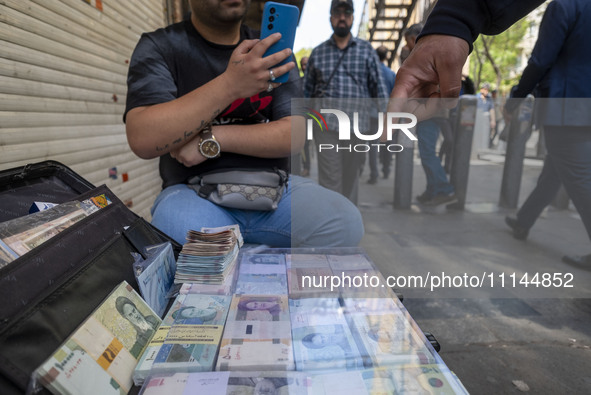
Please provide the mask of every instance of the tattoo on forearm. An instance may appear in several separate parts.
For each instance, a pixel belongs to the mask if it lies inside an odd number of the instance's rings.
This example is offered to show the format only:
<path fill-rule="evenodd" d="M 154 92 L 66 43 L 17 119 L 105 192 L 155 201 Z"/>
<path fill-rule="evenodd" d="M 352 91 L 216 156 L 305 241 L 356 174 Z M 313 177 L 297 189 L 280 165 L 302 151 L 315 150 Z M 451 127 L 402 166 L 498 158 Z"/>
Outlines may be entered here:
<path fill-rule="evenodd" d="M 199 126 L 195 129 L 191 131 L 184 131 L 183 136 L 178 138 L 172 142 L 172 145 L 180 144 L 184 141 L 191 139 L 193 135 L 202 131 L 209 123 L 204 120 L 202 120 Z M 166 150 L 169 148 L 169 144 L 167 144 L 163 147 L 156 146 L 156 152 L 161 152 Z M 221 112 L 221 109 L 216 109 L 213 113 L 212 118 L 216 118 Z"/>

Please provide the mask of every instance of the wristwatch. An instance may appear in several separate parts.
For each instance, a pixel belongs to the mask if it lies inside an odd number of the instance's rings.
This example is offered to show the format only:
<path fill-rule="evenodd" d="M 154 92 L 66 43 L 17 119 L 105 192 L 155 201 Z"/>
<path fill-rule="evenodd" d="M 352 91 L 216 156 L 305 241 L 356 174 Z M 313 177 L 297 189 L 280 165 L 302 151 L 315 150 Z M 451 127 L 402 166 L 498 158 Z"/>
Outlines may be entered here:
<path fill-rule="evenodd" d="M 199 152 L 207 159 L 211 159 L 219 157 L 221 152 L 221 148 L 219 142 L 215 138 L 212 133 L 211 126 L 207 126 L 200 134 Z"/>

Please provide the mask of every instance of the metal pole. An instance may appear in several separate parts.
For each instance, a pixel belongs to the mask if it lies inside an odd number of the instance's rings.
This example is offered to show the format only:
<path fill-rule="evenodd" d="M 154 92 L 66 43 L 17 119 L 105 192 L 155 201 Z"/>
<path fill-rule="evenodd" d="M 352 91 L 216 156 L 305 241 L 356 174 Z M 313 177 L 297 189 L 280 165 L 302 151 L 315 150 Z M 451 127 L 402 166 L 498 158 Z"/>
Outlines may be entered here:
<path fill-rule="evenodd" d="M 507 145 L 499 203 L 500 207 L 513 209 L 517 208 L 525 154 L 526 143 L 531 134 L 532 122 L 532 116 L 534 100 L 533 96 L 528 96 L 513 113 L 509 128 L 509 133 L 507 141 Z"/>
<path fill-rule="evenodd" d="M 403 150 L 395 154 L 394 190 L 394 208 L 403 210 L 411 208 L 412 198 L 412 190 L 414 146 L 414 141 L 411 140 L 402 133 L 398 132 L 397 143 L 403 146 Z"/>
<path fill-rule="evenodd" d="M 477 98 L 473 95 L 463 95 L 459 101 L 459 106 L 455 129 L 454 144 L 450 174 L 450 182 L 454 187 L 456 196 L 458 201 L 447 206 L 449 208 L 463 210 L 465 206 L 467 190 L 470 162 L 475 124 L 477 104 Z"/>

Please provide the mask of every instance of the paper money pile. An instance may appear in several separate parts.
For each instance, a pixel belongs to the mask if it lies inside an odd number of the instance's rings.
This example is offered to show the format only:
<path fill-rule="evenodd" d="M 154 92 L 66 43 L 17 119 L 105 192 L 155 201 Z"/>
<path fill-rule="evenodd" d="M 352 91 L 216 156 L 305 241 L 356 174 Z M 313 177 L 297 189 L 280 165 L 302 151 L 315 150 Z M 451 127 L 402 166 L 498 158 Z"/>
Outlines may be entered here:
<path fill-rule="evenodd" d="M 286 371 L 295 369 L 292 346 L 288 299 L 287 295 L 235 295 L 232 300 L 220 348 L 216 369 L 220 371 L 249 370 L 275 370 Z"/>
<path fill-rule="evenodd" d="M 235 294 L 287 294 L 287 280 L 285 259 L 283 254 L 243 254 L 239 267 L 239 271 L 235 289 Z"/>
<path fill-rule="evenodd" d="M 150 374 L 157 372 L 169 372 L 180 371 L 187 372 L 212 370 L 231 299 L 231 296 L 218 295 L 180 294 L 176 298 L 162 322 L 155 335 L 144 352 L 134 372 L 133 378 L 136 385 L 141 385 Z"/>
<path fill-rule="evenodd" d="M 49 390 L 54 394 L 125 395 L 131 390 L 133 384 L 132 377 L 134 369 L 143 351 L 161 323 L 155 312 L 147 305 L 125 280 L 118 286 L 65 342 L 35 371 L 34 376 Z"/>
<path fill-rule="evenodd" d="M 230 226 L 221 228 L 207 229 L 204 231 L 197 231 L 191 230 L 187 233 L 186 242 L 177 260 L 177 270 L 175 276 L 175 283 L 223 284 L 226 279 L 230 276 L 236 263 L 239 249 L 242 244 L 242 238 L 238 226 Z"/>
<path fill-rule="evenodd" d="M 305 299 L 290 299 L 290 310 L 296 369 L 300 371 L 310 371 L 323 370 L 327 371 L 354 370 L 364 367 L 362 356 L 356 344 L 338 299 L 334 298 L 307 298 Z"/>

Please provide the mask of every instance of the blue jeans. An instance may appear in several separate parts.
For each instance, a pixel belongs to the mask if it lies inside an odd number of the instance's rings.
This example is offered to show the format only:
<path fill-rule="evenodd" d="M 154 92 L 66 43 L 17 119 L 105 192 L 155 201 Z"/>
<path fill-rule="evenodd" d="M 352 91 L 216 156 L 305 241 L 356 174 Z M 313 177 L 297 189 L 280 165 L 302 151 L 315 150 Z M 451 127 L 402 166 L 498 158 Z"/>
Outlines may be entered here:
<path fill-rule="evenodd" d="M 448 195 L 454 193 L 454 188 L 449 182 L 441 161 L 436 152 L 436 146 L 439 135 L 439 129 L 436 123 L 432 119 L 418 123 L 417 128 L 418 147 L 422 165 L 426 176 L 427 181 L 426 192 L 429 197 L 433 197 L 442 194 Z"/>
<path fill-rule="evenodd" d="M 310 179 L 291 175 L 285 192 L 276 210 L 272 211 L 259 211 L 224 208 L 198 196 L 196 192 L 183 184 L 173 185 L 163 190 L 156 199 L 152 209 L 152 224 L 183 245 L 188 230 L 199 230 L 203 227 L 217 227 L 234 224 L 238 224 L 246 243 L 264 244 L 274 247 L 323 247 L 356 246 L 362 238 L 364 231 L 360 212 L 349 200 L 337 193 L 321 187 Z"/>
<path fill-rule="evenodd" d="M 517 213 L 518 224 L 527 229 L 531 228 L 545 207 L 551 203 L 563 183 L 569 196 L 576 208 L 591 240 L 591 132 L 588 128 L 574 127 L 559 127 L 545 126 L 546 147 L 548 152 L 536 186 Z"/>

